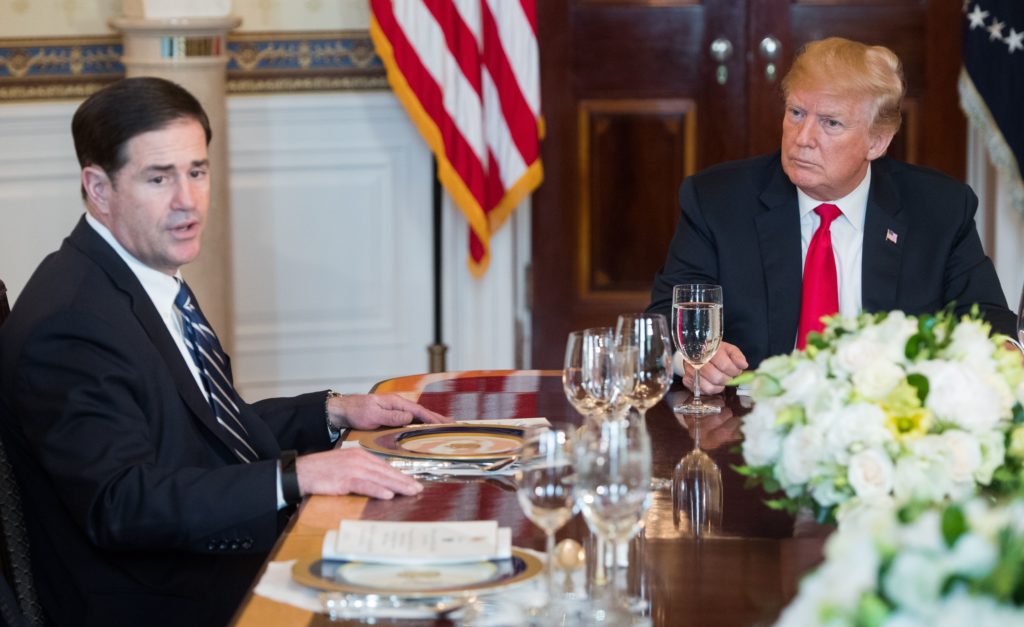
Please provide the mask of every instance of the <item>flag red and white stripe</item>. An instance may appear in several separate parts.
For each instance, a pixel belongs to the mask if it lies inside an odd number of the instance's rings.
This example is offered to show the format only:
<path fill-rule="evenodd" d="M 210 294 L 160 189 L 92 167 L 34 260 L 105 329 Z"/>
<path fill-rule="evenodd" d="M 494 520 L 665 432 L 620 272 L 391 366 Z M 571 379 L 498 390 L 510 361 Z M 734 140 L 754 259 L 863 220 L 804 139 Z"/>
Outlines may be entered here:
<path fill-rule="evenodd" d="M 386 68 L 389 83 L 437 158 L 439 180 L 465 215 L 470 227 L 469 266 L 475 276 L 483 275 L 490 260 L 489 239 L 516 207 L 542 180 L 539 143 L 544 131 L 540 110 L 539 58 L 534 0 L 370 0 L 372 40 Z"/>

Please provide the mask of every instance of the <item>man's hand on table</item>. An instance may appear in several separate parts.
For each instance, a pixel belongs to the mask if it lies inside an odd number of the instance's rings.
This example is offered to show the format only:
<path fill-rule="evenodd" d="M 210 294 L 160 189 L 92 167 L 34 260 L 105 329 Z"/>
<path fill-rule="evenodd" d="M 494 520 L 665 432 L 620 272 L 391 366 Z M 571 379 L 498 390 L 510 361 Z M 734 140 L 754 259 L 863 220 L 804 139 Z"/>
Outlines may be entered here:
<path fill-rule="evenodd" d="M 328 410 L 333 418 L 339 418 L 341 423 L 358 430 L 370 430 L 381 426 L 396 427 L 408 424 L 417 419 L 423 423 L 451 423 L 452 419 L 432 411 L 414 402 L 395 394 L 347 395 L 331 398 L 328 402 Z"/>
<path fill-rule="evenodd" d="M 397 495 L 416 495 L 424 489 L 417 480 L 394 469 L 384 460 L 373 454 L 358 448 L 345 448 L 300 456 L 296 460 L 296 472 L 302 496 L 315 495 L 338 495 L 359 494 L 381 499 L 390 499 Z"/>
<path fill-rule="evenodd" d="M 738 347 L 723 341 L 710 361 L 701 368 L 700 372 L 701 394 L 716 394 L 722 392 L 729 381 L 740 374 L 749 366 L 745 357 Z M 674 365 L 676 373 L 681 375 L 684 386 L 693 390 L 694 368 L 684 361 L 680 352 L 676 351 L 674 358 Z"/>

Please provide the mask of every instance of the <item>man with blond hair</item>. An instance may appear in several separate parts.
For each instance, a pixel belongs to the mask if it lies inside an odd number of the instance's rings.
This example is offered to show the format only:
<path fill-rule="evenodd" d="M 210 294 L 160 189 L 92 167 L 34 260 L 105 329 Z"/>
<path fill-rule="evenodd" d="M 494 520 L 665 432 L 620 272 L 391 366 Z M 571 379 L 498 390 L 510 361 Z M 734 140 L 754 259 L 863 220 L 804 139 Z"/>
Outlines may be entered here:
<path fill-rule="evenodd" d="M 1013 334 L 1016 322 L 1007 305 L 993 266 L 983 251 L 974 221 L 978 199 L 968 186 L 938 172 L 886 158 L 885 153 L 900 124 L 905 84 L 900 60 L 891 50 L 835 37 L 806 44 L 781 84 L 786 103 L 780 152 L 715 166 L 684 180 L 680 192 L 681 217 L 665 263 L 655 278 L 649 310 L 670 314 L 673 284 L 708 283 L 723 286 L 724 336 L 718 352 L 701 370 L 701 391 L 718 393 L 729 379 L 771 356 L 804 347 L 808 333 L 822 329 L 821 317 L 837 313 L 850 317 L 862 312 L 902 310 L 909 314 L 931 313 L 953 303 L 960 314 L 977 305 L 996 331 Z M 692 368 L 677 366 L 687 386 L 692 386 Z"/>

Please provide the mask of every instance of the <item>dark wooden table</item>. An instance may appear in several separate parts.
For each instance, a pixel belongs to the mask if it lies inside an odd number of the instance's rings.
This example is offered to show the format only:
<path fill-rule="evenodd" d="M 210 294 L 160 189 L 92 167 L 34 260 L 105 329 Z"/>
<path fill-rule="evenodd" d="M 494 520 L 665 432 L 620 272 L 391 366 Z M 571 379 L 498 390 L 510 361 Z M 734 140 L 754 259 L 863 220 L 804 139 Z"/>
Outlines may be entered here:
<path fill-rule="evenodd" d="M 645 523 L 645 556 L 643 567 L 651 592 L 654 625 L 769 625 L 795 593 L 800 575 L 820 560 L 824 535 L 819 531 L 806 537 L 793 537 L 793 518 L 763 506 L 764 493 L 746 488 L 732 465 L 739 463 L 740 417 L 750 409 L 750 400 L 729 390 L 722 396 L 709 399 L 723 405 L 722 413 L 701 418 L 701 446 L 721 468 L 725 508 L 720 531 L 697 539 L 685 528 L 679 531 L 673 523 L 671 493 L 667 489 L 655 492 Z M 269 559 L 282 560 L 319 554 L 323 534 L 343 519 L 392 520 L 494 520 L 513 529 L 513 544 L 543 550 L 545 536 L 524 517 L 517 502 L 513 483 L 506 479 L 453 478 L 447 481 L 427 482 L 421 495 L 384 501 L 355 497 L 312 497 L 305 502 Z M 565 400 L 558 371 L 476 371 L 402 377 L 377 384 L 377 392 L 399 392 L 434 410 L 459 419 L 502 419 L 544 416 L 552 421 L 579 423 L 581 419 Z M 652 441 L 654 477 L 671 478 L 676 464 L 693 446 L 693 418 L 675 416 L 670 408 L 689 394 L 675 387 L 666 399 L 647 413 L 647 424 Z M 235 622 L 242 627 L 331 624 L 326 618 L 250 594 Z M 557 536 L 584 538 L 585 525 L 578 515 Z"/>

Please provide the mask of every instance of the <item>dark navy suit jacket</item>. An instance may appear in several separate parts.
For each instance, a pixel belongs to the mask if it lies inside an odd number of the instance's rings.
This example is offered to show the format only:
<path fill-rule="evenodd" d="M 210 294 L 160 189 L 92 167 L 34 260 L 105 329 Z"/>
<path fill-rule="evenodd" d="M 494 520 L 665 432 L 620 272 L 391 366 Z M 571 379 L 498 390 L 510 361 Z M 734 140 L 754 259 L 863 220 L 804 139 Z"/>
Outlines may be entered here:
<path fill-rule="evenodd" d="M 681 216 L 665 262 L 654 281 L 649 311 L 671 315 L 672 286 L 682 283 L 711 283 L 723 286 L 724 316 L 724 340 L 740 347 L 752 368 L 769 356 L 791 352 L 795 344 L 801 301 L 802 259 L 797 191 L 782 169 L 779 153 L 714 166 L 684 180 L 680 192 Z M 901 310 L 909 314 L 933 313 L 955 301 L 957 311 L 964 314 L 975 302 L 996 331 L 1015 336 L 1016 316 L 1009 310 L 992 264 L 983 251 L 974 221 L 978 200 L 968 186 L 940 173 L 883 157 L 873 162 L 864 229 L 862 279 L 862 309 L 869 312 Z"/>
<path fill-rule="evenodd" d="M 282 518 L 277 509 L 276 466 L 281 449 L 322 450 L 331 445 L 324 421 L 325 392 L 242 405 L 241 417 L 261 461 L 240 464 L 214 425 L 215 418 L 172 337 L 139 281 L 119 256 L 83 219 L 59 249 L 37 268 L 0 332 L 0 428 L 21 485 L 40 600 L 56 625 L 173 625 L 226 624 L 278 535 Z"/>

